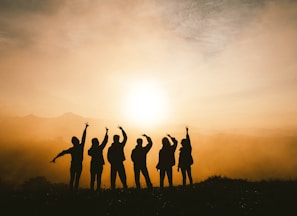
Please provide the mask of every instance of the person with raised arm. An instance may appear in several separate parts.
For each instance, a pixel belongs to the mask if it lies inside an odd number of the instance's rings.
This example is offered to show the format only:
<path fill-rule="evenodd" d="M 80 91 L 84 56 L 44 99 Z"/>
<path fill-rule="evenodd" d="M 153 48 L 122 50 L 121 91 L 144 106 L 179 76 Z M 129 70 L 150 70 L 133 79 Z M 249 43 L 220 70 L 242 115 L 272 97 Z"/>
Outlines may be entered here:
<path fill-rule="evenodd" d="M 82 166 L 84 150 L 86 135 L 87 127 L 89 126 L 88 123 L 85 123 L 85 128 L 82 135 L 81 142 L 79 140 L 76 136 L 73 136 L 71 140 L 73 146 L 66 150 L 61 151 L 57 156 L 53 158 L 52 163 L 55 163 L 56 159 L 66 154 L 70 154 L 71 156 L 70 175 L 70 180 L 69 187 L 70 191 L 76 191 L 78 190 L 80 178 L 82 170 Z"/>
<path fill-rule="evenodd" d="M 97 186 L 96 190 L 99 191 L 101 188 L 101 180 L 103 169 L 103 167 L 105 163 L 103 155 L 103 151 L 108 141 L 108 129 L 106 126 L 106 131 L 105 136 L 101 144 L 99 142 L 98 138 L 94 138 L 91 140 L 92 144 L 88 151 L 88 155 L 91 157 L 90 168 L 90 190 L 93 191 L 94 191 L 95 180 L 97 182 Z"/>
<path fill-rule="evenodd" d="M 180 148 L 178 166 L 178 171 L 182 170 L 181 171 L 182 175 L 182 179 L 183 185 L 184 187 L 186 184 L 186 178 L 188 175 L 189 182 L 192 187 L 192 183 L 193 184 L 191 169 L 191 165 L 193 164 L 192 149 L 190 138 L 188 131 L 188 127 L 186 127 L 186 138 L 182 139 L 181 142 L 182 147 Z"/>
<path fill-rule="evenodd" d="M 124 163 L 123 163 L 125 159 L 124 148 L 126 144 L 127 140 L 127 135 L 123 128 L 120 126 L 118 127 L 121 131 L 123 136 L 123 140 L 124 141 L 120 142 L 120 136 L 118 135 L 114 135 L 113 138 L 113 142 L 109 148 L 108 151 L 107 156 L 108 160 L 111 165 L 110 179 L 111 183 L 111 189 L 115 189 L 116 176 L 118 173 L 124 189 L 127 189 L 126 174 L 125 170 Z"/>
<path fill-rule="evenodd" d="M 172 166 L 176 165 L 175 164 L 175 151 L 178 143 L 176 139 L 170 135 L 168 133 L 167 135 L 171 140 L 173 143 L 171 146 L 169 139 L 166 137 L 165 136 L 162 140 L 162 147 L 159 152 L 159 160 L 157 166 L 156 165 L 157 170 L 160 170 L 160 188 L 163 188 L 164 186 L 164 182 L 165 174 L 166 174 L 168 179 L 169 187 L 172 187 L 173 185 L 172 174 Z"/>
<path fill-rule="evenodd" d="M 137 139 L 137 144 L 131 153 L 131 158 L 133 162 L 134 166 L 134 173 L 136 188 L 138 189 L 142 188 L 140 186 L 140 172 L 142 173 L 144 177 L 146 182 L 147 188 L 152 188 L 152 184 L 149 175 L 146 162 L 147 154 L 150 150 L 151 149 L 153 144 L 151 138 L 145 134 L 141 135 L 147 138 L 147 142 L 146 146 L 142 147 L 143 140 L 140 138 Z"/>

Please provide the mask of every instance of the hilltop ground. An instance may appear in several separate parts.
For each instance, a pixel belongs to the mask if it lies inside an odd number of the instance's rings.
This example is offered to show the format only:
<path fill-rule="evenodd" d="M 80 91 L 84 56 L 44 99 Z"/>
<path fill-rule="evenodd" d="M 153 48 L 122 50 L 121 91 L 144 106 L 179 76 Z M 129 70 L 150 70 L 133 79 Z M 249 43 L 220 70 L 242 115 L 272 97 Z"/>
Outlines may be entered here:
<path fill-rule="evenodd" d="M 87 189 L 82 189 L 77 193 L 69 193 L 65 187 L 53 187 L 47 190 L 23 190 L 6 191 L 1 194 L 1 202 L 2 210 L 9 215 L 88 215 L 136 215 L 140 216 L 165 215 L 247 215 L 297 215 L 296 199 L 297 195 L 297 181 L 280 181 L 276 180 L 252 182 L 244 180 L 234 180 L 226 178 L 216 177 L 211 177 L 205 181 L 189 186 L 183 187 L 179 186 L 171 188 L 154 188 L 151 190 L 144 189 L 138 190 L 131 188 L 125 191 L 120 189 L 113 191 L 109 190 L 103 190 L 97 193 L 93 193 Z"/>

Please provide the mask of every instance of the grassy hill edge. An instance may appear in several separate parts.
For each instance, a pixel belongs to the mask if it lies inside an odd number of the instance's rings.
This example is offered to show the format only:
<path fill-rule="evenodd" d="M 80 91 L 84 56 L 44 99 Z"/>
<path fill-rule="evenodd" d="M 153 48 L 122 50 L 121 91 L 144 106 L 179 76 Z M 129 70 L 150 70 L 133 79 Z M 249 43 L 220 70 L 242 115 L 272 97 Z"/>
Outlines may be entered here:
<path fill-rule="evenodd" d="M 204 181 L 196 183 L 191 186 L 177 186 L 170 188 L 166 187 L 162 189 L 156 187 L 150 190 L 145 188 L 140 190 L 134 188 L 130 188 L 126 190 L 120 189 L 113 190 L 107 189 L 97 192 L 92 192 L 88 189 L 82 188 L 76 193 L 70 193 L 66 184 L 53 184 L 49 182 L 43 177 L 38 177 L 23 183 L 23 187 L 13 191 L 6 190 L 1 192 L 1 202 L 6 209 L 13 215 L 26 212 L 32 215 L 51 215 L 59 212 L 59 215 L 68 214 L 76 214 L 96 213 L 104 215 L 194 215 L 202 214 L 207 215 L 227 214 L 232 215 L 292 215 L 297 213 L 296 203 L 297 185 L 297 180 L 266 180 L 253 182 L 241 179 L 234 179 L 218 176 L 212 176 Z M 6 208 L 13 205 L 17 208 Z"/>

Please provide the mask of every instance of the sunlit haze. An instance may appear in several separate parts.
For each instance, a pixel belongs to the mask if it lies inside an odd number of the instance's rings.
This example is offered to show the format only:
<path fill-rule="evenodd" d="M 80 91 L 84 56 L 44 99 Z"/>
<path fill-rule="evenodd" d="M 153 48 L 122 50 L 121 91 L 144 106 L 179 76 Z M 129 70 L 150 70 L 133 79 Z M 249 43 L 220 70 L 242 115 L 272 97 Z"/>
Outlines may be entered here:
<path fill-rule="evenodd" d="M 112 134 L 119 134 L 118 125 L 127 130 L 128 142 L 125 151 L 129 185 L 133 185 L 132 171 L 130 155 L 138 137 L 145 133 L 152 137 L 154 144 L 148 155 L 148 162 L 154 185 L 158 185 L 158 173 L 155 168 L 162 137 L 169 133 L 178 138 L 177 159 L 181 140 L 185 135 L 185 127 L 189 126 L 195 160 L 193 177 L 196 182 L 216 174 L 253 179 L 272 178 L 297 178 L 297 39 L 297 2 L 292 0 L 237 0 L 184 0 L 131 0 L 127 1 L 115 0 L 63 0 L 18 0 L 10 1 L 0 0 L 0 88 L 1 146 L 1 174 L 2 178 L 23 180 L 32 176 L 43 175 L 54 181 L 68 182 L 69 157 L 60 158 L 55 165 L 49 163 L 50 159 L 60 151 L 71 146 L 71 135 L 81 136 L 85 121 L 90 123 L 85 152 L 90 146 L 92 137 L 103 139 L 105 127 L 110 128 L 110 138 L 107 147 L 112 143 Z M 90 157 L 86 153 L 82 177 L 82 185 L 88 187 Z M 104 186 L 109 186 L 109 165 L 106 159 L 103 175 Z M 182 176 L 174 169 L 174 182 L 179 185 Z"/>
<path fill-rule="evenodd" d="M 143 79 L 136 80 L 129 85 L 126 89 L 127 92 L 123 99 L 125 114 L 127 121 L 139 126 L 143 125 L 146 126 L 154 126 L 166 119 L 165 117 L 168 115 L 169 108 L 166 104 L 167 98 L 165 92 L 161 87 L 161 86 L 151 80 L 147 80 Z"/>

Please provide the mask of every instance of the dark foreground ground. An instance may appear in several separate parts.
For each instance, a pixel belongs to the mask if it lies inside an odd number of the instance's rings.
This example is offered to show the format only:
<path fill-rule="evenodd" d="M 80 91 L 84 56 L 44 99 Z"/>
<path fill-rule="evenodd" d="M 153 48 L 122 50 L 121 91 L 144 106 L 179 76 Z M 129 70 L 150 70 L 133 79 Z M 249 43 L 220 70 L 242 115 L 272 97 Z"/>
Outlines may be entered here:
<path fill-rule="evenodd" d="M 213 177 L 203 182 L 195 184 L 191 187 L 181 187 L 165 188 L 161 191 L 158 187 L 151 190 L 143 189 L 139 191 L 135 189 L 121 190 L 104 190 L 98 193 L 92 193 L 87 189 L 82 189 L 76 194 L 68 192 L 65 188 L 53 188 L 47 191 L 37 191 L 19 190 L 2 192 L 0 196 L 1 210 L 6 215 L 66 215 L 133 215 L 142 216 L 165 215 L 188 215 L 259 215 L 263 216 L 276 215 L 297 215 L 297 181 L 275 181 L 277 180 L 254 182 L 250 182 L 243 180 L 233 180 L 225 178 Z"/>

